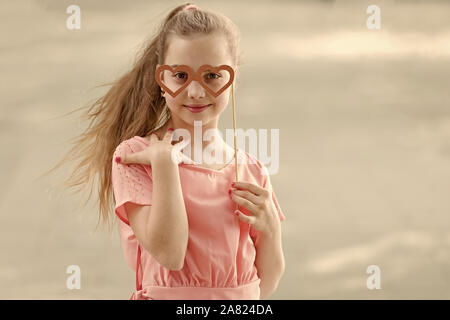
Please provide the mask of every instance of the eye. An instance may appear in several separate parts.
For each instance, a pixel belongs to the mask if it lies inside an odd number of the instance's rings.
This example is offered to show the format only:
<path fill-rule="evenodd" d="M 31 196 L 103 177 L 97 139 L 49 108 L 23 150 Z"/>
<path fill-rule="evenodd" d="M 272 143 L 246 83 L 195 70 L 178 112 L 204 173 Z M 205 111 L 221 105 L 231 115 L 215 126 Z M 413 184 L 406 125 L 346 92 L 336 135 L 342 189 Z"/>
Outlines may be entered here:
<path fill-rule="evenodd" d="M 222 76 L 221 75 L 214 73 L 208 73 L 207 78 L 210 79 L 218 79 Z"/>
<path fill-rule="evenodd" d="M 186 76 L 186 73 L 182 72 L 179 72 L 175 74 L 172 76 L 176 79 L 184 79 L 186 78 L 182 78 L 178 77 L 178 75 L 182 75 Z"/>

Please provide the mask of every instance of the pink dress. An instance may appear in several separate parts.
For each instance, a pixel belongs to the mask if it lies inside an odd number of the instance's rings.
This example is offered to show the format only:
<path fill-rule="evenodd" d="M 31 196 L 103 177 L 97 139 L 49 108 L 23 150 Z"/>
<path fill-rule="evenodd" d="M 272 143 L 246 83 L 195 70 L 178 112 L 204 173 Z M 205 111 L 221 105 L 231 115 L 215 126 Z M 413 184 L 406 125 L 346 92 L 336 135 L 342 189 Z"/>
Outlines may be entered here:
<path fill-rule="evenodd" d="M 142 137 L 136 136 L 122 142 L 116 149 L 112 161 L 112 180 L 115 202 L 115 212 L 119 220 L 119 231 L 125 259 L 132 270 L 136 272 L 136 290 L 129 299 L 166 299 L 175 300 L 184 299 L 188 300 L 199 299 L 209 300 L 213 299 L 228 300 L 243 299 L 256 300 L 260 298 L 259 278 L 255 264 L 256 251 L 254 242 L 259 232 L 233 214 L 237 204 L 229 198 L 228 190 L 235 179 L 235 164 L 234 159 L 223 168 L 219 170 L 200 167 L 194 164 L 180 163 L 179 168 L 181 185 L 188 219 L 189 229 L 188 244 L 183 268 L 176 272 L 163 267 L 138 242 L 130 226 L 124 204 L 130 202 L 141 205 L 152 205 L 152 169 L 150 165 L 116 163 L 114 159 L 119 156 L 140 151 L 148 147 L 149 141 Z M 248 153 L 238 149 L 238 172 L 239 180 L 255 183 L 267 189 L 272 190 L 270 176 L 263 174 L 263 170 L 267 170 L 262 163 Z M 273 191 L 272 198 L 281 221 L 285 219 Z M 244 214 L 250 214 L 245 208 L 239 207 Z"/>

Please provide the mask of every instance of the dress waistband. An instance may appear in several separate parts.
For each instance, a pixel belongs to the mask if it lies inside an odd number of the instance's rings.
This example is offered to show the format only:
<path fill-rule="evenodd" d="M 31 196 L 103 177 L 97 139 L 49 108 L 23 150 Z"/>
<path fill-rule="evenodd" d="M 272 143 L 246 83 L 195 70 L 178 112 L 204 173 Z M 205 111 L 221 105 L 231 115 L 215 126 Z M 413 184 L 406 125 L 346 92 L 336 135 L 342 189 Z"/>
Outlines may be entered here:
<path fill-rule="evenodd" d="M 142 290 L 135 291 L 130 298 L 130 300 L 260 300 L 260 289 L 259 285 L 261 280 L 258 279 L 247 284 L 235 287 L 217 287 L 213 288 L 207 287 L 188 287 L 184 286 L 176 287 L 148 286 L 144 285 Z"/>

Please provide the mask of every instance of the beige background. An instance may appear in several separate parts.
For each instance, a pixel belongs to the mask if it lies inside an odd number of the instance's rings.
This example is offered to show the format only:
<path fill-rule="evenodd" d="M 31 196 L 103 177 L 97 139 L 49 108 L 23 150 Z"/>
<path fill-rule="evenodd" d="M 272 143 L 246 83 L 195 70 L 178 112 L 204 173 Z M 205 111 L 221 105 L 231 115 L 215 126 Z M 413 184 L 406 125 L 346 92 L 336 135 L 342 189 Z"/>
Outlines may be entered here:
<path fill-rule="evenodd" d="M 287 218 L 283 223 L 283 241 L 287 268 L 273 299 L 375 299 L 450 298 L 450 196 L 450 94 L 448 89 L 450 77 L 450 4 L 445 1 L 198 1 L 199 6 L 219 11 L 230 17 L 241 29 L 245 59 L 236 96 L 239 128 L 280 128 L 280 171 L 271 178 L 281 206 Z M 105 90 L 92 88 L 116 77 L 129 68 L 138 47 L 160 21 L 179 1 L 75 1 L 81 8 L 81 30 L 66 29 L 66 9 L 73 1 L 6 1 L 0 8 L 0 56 L 1 84 L 0 141 L 1 151 L 0 222 L 0 299 L 128 299 L 135 285 L 134 275 L 124 261 L 116 229 L 110 234 L 104 230 L 93 232 L 98 217 L 94 200 L 86 208 L 82 206 L 87 193 L 74 195 L 55 186 L 70 172 L 68 166 L 41 180 L 35 179 L 55 164 L 70 148 L 69 140 L 80 134 L 86 125 L 78 120 L 79 113 L 64 117 L 60 116 L 100 96 Z M 366 28 L 366 8 L 370 3 L 381 6 L 382 28 L 374 32 Z M 81 290 L 66 289 L 66 267 L 73 264 L 81 267 Z M 368 265 L 378 265 L 381 270 L 381 290 L 367 290 Z M 232 128 L 231 105 L 221 120 L 221 129 Z"/>

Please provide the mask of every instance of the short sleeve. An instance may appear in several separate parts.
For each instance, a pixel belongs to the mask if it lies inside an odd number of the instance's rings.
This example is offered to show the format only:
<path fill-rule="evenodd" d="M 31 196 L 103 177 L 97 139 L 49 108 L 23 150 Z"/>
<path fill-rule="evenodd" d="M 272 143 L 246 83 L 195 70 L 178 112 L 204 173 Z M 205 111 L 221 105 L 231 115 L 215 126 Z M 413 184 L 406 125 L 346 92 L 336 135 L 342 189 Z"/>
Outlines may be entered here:
<path fill-rule="evenodd" d="M 135 152 L 131 146 L 129 141 L 127 140 L 121 143 L 115 150 L 112 161 L 112 184 L 115 202 L 115 212 L 119 219 L 129 226 L 128 215 L 125 209 L 125 203 L 130 202 L 140 205 L 151 205 L 153 186 L 150 166 L 139 164 L 122 164 L 115 161 L 116 157 L 124 157 L 124 155 Z M 146 170 L 146 167 L 149 171 L 149 174 Z"/>
<path fill-rule="evenodd" d="M 269 175 L 267 175 L 267 179 L 264 188 L 268 189 L 272 196 L 273 203 L 274 203 L 278 213 L 280 220 L 281 221 L 285 220 L 285 217 L 281 209 L 279 204 L 275 193 L 272 186 Z"/>
<path fill-rule="evenodd" d="M 266 178 L 263 185 L 263 188 L 267 189 L 271 193 L 273 202 L 277 211 L 279 219 L 281 221 L 285 220 L 285 217 L 281 209 L 274 191 L 271 183 L 270 176 L 266 174 Z M 250 226 L 250 235 L 254 240 L 257 235 L 259 230 L 256 230 Z"/>

